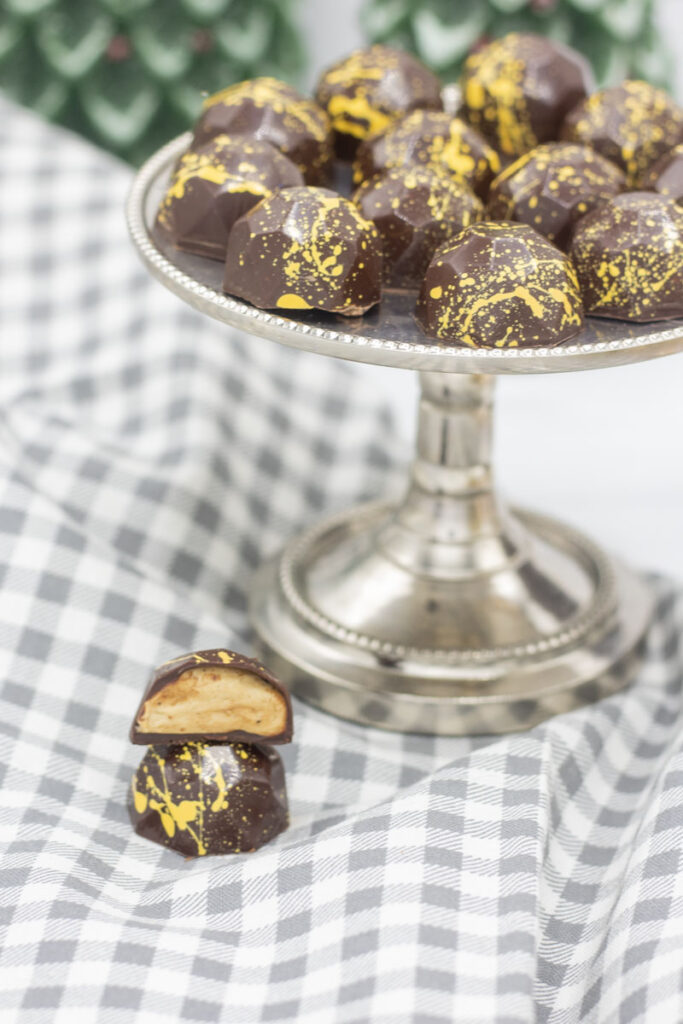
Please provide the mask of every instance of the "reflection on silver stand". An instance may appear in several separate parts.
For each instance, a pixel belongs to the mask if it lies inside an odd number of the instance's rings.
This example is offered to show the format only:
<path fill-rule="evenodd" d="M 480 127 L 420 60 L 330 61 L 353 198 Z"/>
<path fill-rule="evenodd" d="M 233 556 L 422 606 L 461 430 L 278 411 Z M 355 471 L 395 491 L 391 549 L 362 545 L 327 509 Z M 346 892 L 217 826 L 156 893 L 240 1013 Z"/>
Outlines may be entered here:
<path fill-rule="evenodd" d="M 576 532 L 546 518 L 508 510 L 494 490 L 489 462 L 493 377 L 422 372 L 416 457 L 404 501 L 395 509 L 376 504 L 355 509 L 324 523 L 290 544 L 280 557 L 260 570 L 251 593 L 251 615 L 267 661 L 302 697 L 342 717 L 394 729 L 449 734 L 513 731 L 616 690 L 628 680 L 626 658 L 641 637 L 651 613 L 651 597 L 646 587 Z"/>
<path fill-rule="evenodd" d="M 683 323 L 644 325 L 590 322 L 576 342 L 553 349 L 471 350 L 434 344 L 421 337 L 411 315 L 412 297 L 389 292 L 374 313 L 347 321 L 313 313 L 300 317 L 263 313 L 220 292 L 221 265 L 172 251 L 153 236 L 151 225 L 171 165 L 188 140 L 184 136 L 160 150 L 139 172 L 128 200 L 128 218 L 132 238 L 148 268 L 167 287 L 201 312 L 256 335 L 319 353 L 420 370 L 421 389 L 416 456 L 403 501 L 396 507 L 380 504 L 362 506 L 325 521 L 287 545 L 283 553 L 258 571 L 250 595 L 251 618 L 263 658 L 300 696 L 339 716 L 384 728 L 449 735 L 506 732 L 526 728 L 548 716 L 586 704 L 627 685 L 638 659 L 638 648 L 653 611 L 649 587 L 578 532 L 543 516 L 508 509 L 494 490 L 490 464 L 491 421 L 494 373 L 542 373 L 616 365 L 672 353 L 683 348 Z"/>

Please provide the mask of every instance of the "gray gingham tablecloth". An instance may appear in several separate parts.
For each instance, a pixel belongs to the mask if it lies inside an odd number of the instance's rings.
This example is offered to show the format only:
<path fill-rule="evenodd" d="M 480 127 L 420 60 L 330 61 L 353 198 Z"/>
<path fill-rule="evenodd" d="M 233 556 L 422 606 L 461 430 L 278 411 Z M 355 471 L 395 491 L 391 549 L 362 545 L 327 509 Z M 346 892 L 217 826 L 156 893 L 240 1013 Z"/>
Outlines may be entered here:
<path fill-rule="evenodd" d="M 0 108 L 0 590 L 1 909 L 0 1017 L 3 1021 L 126 1024 L 150 1021 L 469 1024 L 683 1021 L 683 777 L 680 634 L 683 602 L 673 586 L 659 581 L 658 617 L 649 634 L 647 664 L 632 690 L 521 735 L 466 741 L 395 735 L 352 726 L 297 703 L 295 742 L 284 750 L 292 814 L 290 831 L 256 854 L 188 862 L 133 835 L 125 808 L 127 787 L 142 750 L 129 745 L 126 732 L 150 667 L 185 650 L 225 644 L 249 651 L 244 599 L 250 571 L 288 536 L 323 513 L 392 488 L 400 455 L 383 401 L 349 366 L 241 336 L 195 315 L 145 275 L 126 237 L 122 208 L 131 172 L 86 145 L 6 105 Z"/>

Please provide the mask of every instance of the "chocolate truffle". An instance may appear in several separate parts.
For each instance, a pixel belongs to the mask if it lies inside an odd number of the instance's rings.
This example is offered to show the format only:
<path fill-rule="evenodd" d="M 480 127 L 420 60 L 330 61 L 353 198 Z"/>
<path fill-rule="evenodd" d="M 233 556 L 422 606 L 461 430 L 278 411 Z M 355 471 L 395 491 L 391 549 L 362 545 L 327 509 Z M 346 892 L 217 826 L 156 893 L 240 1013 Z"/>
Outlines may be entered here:
<path fill-rule="evenodd" d="M 219 134 L 244 135 L 270 143 L 287 156 L 298 166 L 306 182 L 313 185 L 324 184 L 330 179 L 333 158 L 331 126 L 325 112 L 311 100 L 306 98 L 291 87 L 272 78 L 259 78 L 239 83 L 208 97 L 204 103 L 202 113 L 195 126 L 193 149 Z"/>
<path fill-rule="evenodd" d="M 614 164 L 594 152 L 590 147 L 569 143 L 546 143 L 525 154 L 503 171 L 493 182 L 489 193 L 488 214 L 492 219 L 522 222 L 530 225 L 560 248 L 567 249 L 570 243 L 573 226 L 583 216 L 598 205 L 623 191 L 625 187 L 625 176 Z"/>
<path fill-rule="evenodd" d="M 462 79 L 463 109 L 465 118 L 483 134 L 492 145 L 503 153 L 516 158 L 541 143 L 557 139 L 565 115 L 588 94 L 591 84 L 591 76 L 588 64 L 578 53 L 545 37 L 531 34 L 511 33 L 475 51 L 466 60 Z"/>
<path fill-rule="evenodd" d="M 683 141 L 659 159 L 648 171 L 644 177 L 642 184 L 642 188 L 655 191 L 668 198 L 675 200 L 679 205 L 683 205 Z"/>
<path fill-rule="evenodd" d="M 283 765 L 277 752 L 269 747 L 236 743 L 224 745 L 188 742 L 183 744 L 150 746 L 146 752 L 132 780 L 128 805 L 130 818 L 137 835 L 189 857 L 220 854 L 251 852 L 261 847 L 288 827 L 288 808 Z"/>
<path fill-rule="evenodd" d="M 417 108 L 442 109 L 441 88 L 437 77 L 410 54 L 381 45 L 375 45 L 367 49 L 356 51 L 324 72 L 319 81 L 316 92 L 317 102 L 327 110 L 334 130 L 336 153 L 342 159 L 351 159 L 360 141 L 371 135 L 382 131 L 399 116 Z"/>
<path fill-rule="evenodd" d="M 292 738 L 292 715 L 290 698 L 284 686 L 258 661 L 225 649 L 196 651 L 163 664 L 153 673 L 132 724 L 130 738 L 133 743 L 141 744 L 179 742 L 194 740 L 221 742 L 233 741 L 287 743 Z"/>
<path fill-rule="evenodd" d="M 633 192 L 619 195 L 587 216 L 577 225 L 571 250 L 587 312 L 592 315 L 641 322 L 683 317 L 683 209 L 672 200 L 650 192 Z"/>
<path fill-rule="evenodd" d="M 367 139 L 359 148 L 354 165 L 354 183 L 359 184 L 388 169 L 414 164 L 435 164 L 467 183 L 481 196 L 485 196 L 490 182 L 500 169 L 500 161 L 498 155 L 479 134 L 462 120 L 442 112 L 420 110 L 412 113 L 378 136 Z"/>
<path fill-rule="evenodd" d="M 180 158 L 167 192 L 160 205 L 157 216 L 157 228 L 167 235 L 178 249 L 224 261 L 228 236 L 235 221 L 275 188 L 304 184 L 301 173 L 290 160 L 268 143 L 255 139 L 219 135 L 198 149 L 189 151 Z"/>
<path fill-rule="evenodd" d="M 618 86 L 598 91 L 578 105 L 568 114 L 562 129 L 562 138 L 592 146 L 596 151 L 622 168 L 626 174 L 629 187 L 637 187 L 647 169 L 668 150 L 681 141 L 683 130 L 683 110 L 663 91 L 645 82 L 629 79 Z"/>
<path fill-rule="evenodd" d="M 575 336 L 583 325 L 583 312 L 576 274 L 568 258 L 528 225 L 502 222 L 473 224 L 437 250 L 425 274 L 417 306 L 417 317 L 429 336 L 475 348 L 498 348 L 554 346 Z"/>
<path fill-rule="evenodd" d="M 300 187 L 281 190 L 262 201 L 236 223 L 230 237 L 225 268 L 224 290 L 264 309 L 288 309 L 301 311 L 314 308 L 349 315 L 360 315 L 380 300 L 382 258 L 376 227 L 364 219 L 352 202 L 327 189 Z"/>
<path fill-rule="evenodd" d="M 383 278 L 388 285 L 399 287 L 415 287 L 420 284 L 433 253 L 445 241 L 473 222 L 482 218 L 483 210 L 481 202 L 468 187 L 437 167 L 416 165 L 391 170 L 366 182 L 358 189 L 353 198 L 365 218 L 374 223 L 378 231 L 383 254 Z"/>

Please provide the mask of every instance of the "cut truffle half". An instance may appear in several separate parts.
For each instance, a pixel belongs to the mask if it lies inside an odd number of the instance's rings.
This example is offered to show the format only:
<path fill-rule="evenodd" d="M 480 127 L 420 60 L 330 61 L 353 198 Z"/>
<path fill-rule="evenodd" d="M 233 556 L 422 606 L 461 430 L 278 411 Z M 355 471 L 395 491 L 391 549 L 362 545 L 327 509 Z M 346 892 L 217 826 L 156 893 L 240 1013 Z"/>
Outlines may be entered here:
<path fill-rule="evenodd" d="M 131 728 L 131 742 L 138 744 L 150 744 L 194 741 L 227 742 L 237 741 L 276 744 L 290 742 L 292 735 L 292 715 L 289 695 L 285 687 L 258 662 L 228 650 L 219 649 L 193 653 L 163 664 L 154 674 L 142 699 Z"/>

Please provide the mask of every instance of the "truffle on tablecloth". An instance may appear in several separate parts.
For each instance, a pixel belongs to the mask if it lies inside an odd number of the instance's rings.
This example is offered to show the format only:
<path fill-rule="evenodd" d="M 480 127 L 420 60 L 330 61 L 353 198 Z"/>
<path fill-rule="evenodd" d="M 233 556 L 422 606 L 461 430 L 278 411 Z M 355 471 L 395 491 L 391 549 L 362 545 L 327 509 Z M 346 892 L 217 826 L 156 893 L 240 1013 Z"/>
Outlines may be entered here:
<path fill-rule="evenodd" d="M 475 348 L 496 348 L 554 346 L 576 335 L 583 325 L 583 311 L 576 274 L 569 259 L 528 225 L 500 222 L 473 224 L 437 250 L 426 272 L 418 301 L 417 318 L 429 336 Z"/>
<path fill-rule="evenodd" d="M 495 179 L 491 186 L 487 211 L 491 219 L 514 221 L 529 224 L 560 248 L 568 249 L 574 224 L 596 206 L 618 194 L 626 187 L 625 175 L 614 164 L 593 151 L 590 147 L 569 143 L 548 143 L 539 146 L 510 165 Z"/>
<path fill-rule="evenodd" d="M 132 780 L 128 805 L 129 813 L 134 829 L 141 837 L 169 848 L 187 857 L 250 852 L 258 849 L 288 827 L 288 809 L 284 770 L 280 757 L 274 749 L 254 744 L 235 744 L 217 745 L 190 742 L 182 744 L 150 746 L 146 752 Z"/>
<path fill-rule="evenodd" d="M 371 135 L 386 129 L 398 116 L 418 108 L 442 110 L 441 87 L 438 78 L 416 58 L 408 53 L 378 44 L 364 50 L 357 50 L 325 71 L 318 82 L 315 96 L 318 102 L 328 113 L 334 130 L 336 153 L 342 159 L 351 159 L 360 141 Z"/>
<path fill-rule="evenodd" d="M 156 224 L 157 229 L 166 234 L 177 248 L 198 255 L 221 260 L 225 258 L 228 236 L 235 221 L 275 188 L 303 185 L 303 177 L 295 164 L 267 142 L 238 136 L 219 135 L 202 146 L 184 153 L 177 164 L 168 189 L 159 207 Z"/>
<path fill-rule="evenodd" d="M 205 100 L 202 112 L 195 126 L 193 148 L 200 146 L 219 134 L 244 135 L 270 143 L 287 156 L 298 166 L 308 184 L 325 185 L 331 177 L 333 155 L 331 127 L 327 115 L 317 104 L 288 85 L 272 78 L 265 77 L 243 81 L 210 96 Z"/>
<path fill-rule="evenodd" d="M 386 170 L 414 164 L 435 164 L 471 186 L 478 195 L 485 196 L 491 181 L 501 168 L 499 156 L 480 134 L 461 119 L 439 111 L 418 110 L 398 121 L 383 133 L 369 138 L 359 147 L 354 164 L 354 183 L 359 184 Z"/>
<path fill-rule="evenodd" d="M 672 199 L 649 192 L 632 192 L 618 196 L 584 218 L 576 228 L 571 253 L 578 275 L 586 310 L 590 315 L 644 322 L 683 317 L 683 209 Z"/>
<path fill-rule="evenodd" d="M 378 231 L 383 254 L 383 277 L 386 284 L 399 287 L 414 287 L 420 284 L 433 253 L 441 244 L 471 223 L 483 217 L 483 205 L 468 187 L 437 167 L 416 165 L 391 170 L 361 185 L 352 198 L 365 218 L 374 223 Z"/>
<path fill-rule="evenodd" d="M 478 49 L 466 59 L 462 79 L 463 113 L 467 120 L 482 133 L 495 148 L 509 156 L 518 157 L 541 143 L 557 139 L 565 115 L 589 93 L 593 78 L 588 63 L 575 51 L 546 37 L 531 34 L 511 33 Z"/>
<path fill-rule="evenodd" d="M 327 189 L 302 187 L 281 190 L 262 201 L 236 223 L 230 236 L 225 268 L 224 290 L 263 309 L 291 309 L 300 311 L 314 308 L 347 315 L 359 315 L 377 303 L 381 296 L 382 257 L 377 230 L 373 224 L 363 218 L 351 201 Z"/>
<path fill-rule="evenodd" d="M 671 148 L 683 139 L 683 111 L 666 92 L 642 81 L 628 80 L 617 86 L 598 91 L 579 104 L 568 114 L 562 129 L 562 139 L 588 145 L 623 169 L 626 174 L 629 187 L 636 188 L 651 165 Z"/>

